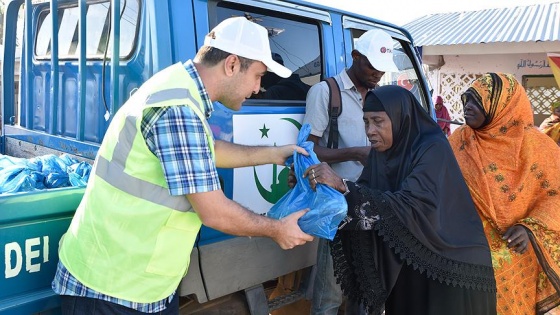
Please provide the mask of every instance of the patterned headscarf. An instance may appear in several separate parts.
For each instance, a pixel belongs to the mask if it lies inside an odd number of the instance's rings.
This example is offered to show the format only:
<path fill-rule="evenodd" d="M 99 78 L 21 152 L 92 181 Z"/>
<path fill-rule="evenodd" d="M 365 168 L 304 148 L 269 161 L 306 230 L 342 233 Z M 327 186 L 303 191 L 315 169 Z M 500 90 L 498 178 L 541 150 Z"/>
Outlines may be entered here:
<path fill-rule="evenodd" d="M 530 229 L 529 236 L 541 263 L 551 280 L 560 288 L 558 277 L 560 269 L 560 149 L 544 134 L 538 131 L 533 125 L 533 112 L 525 90 L 511 74 L 488 73 L 477 79 L 465 93 L 470 94 L 483 110 L 486 120 L 482 127 L 473 130 L 469 125 L 464 125 L 453 133 L 449 139 L 479 213 L 488 221 L 499 234 L 503 234 L 511 225 L 520 224 Z"/>
<path fill-rule="evenodd" d="M 551 116 L 543 121 L 540 127 L 541 131 L 551 138 L 555 142 L 560 146 L 560 122 L 558 122 L 558 116 L 555 112 L 556 109 L 560 107 L 560 100 L 551 104 Z"/>

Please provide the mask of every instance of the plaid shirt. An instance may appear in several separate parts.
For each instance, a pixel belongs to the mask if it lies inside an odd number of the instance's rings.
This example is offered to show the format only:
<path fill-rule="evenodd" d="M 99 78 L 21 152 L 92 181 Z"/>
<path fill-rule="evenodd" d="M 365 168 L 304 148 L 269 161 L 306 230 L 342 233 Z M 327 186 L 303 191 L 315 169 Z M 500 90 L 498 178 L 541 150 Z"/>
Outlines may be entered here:
<path fill-rule="evenodd" d="M 217 172 L 205 134 L 203 123 L 188 106 L 172 106 L 160 108 L 152 108 L 146 111 L 142 121 L 141 130 L 149 148 L 160 160 L 171 195 L 182 195 L 212 191 L 220 189 Z M 59 261 L 52 287 L 56 294 L 87 297 L 100 299 L 125 306 L 146 313 L 154 313 L 164 310 L 175 294 L 153 303 L 138 303 L 117 298 L 100 293 L 87 287 L 78 281 Z M 207 119 L 214 109 L 211 102 L 193 63 L 189 60 L 184 64 L 185 68 L 196 83 L 198 92 L 202 99 Z"/>

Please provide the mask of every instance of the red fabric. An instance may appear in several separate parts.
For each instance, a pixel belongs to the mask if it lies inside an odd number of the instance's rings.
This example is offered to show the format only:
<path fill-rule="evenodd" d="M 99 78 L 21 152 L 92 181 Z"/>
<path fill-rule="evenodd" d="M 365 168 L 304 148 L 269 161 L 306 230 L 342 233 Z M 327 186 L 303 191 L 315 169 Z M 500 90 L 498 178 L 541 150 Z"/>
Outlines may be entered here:
<path fill-rule="evenodd" d="M 451 132 L 450 131 L 450 123 L 444 121 L 440 121 L 440 119 L 444 119 L 444 120 L 448 121 L 452 120 L 447 109 L 443 104 L 438 112 L 438 110 L 436 110 L 436 118 L 438 118 L 438 124 L 446 136 L 450 136 Z"/>

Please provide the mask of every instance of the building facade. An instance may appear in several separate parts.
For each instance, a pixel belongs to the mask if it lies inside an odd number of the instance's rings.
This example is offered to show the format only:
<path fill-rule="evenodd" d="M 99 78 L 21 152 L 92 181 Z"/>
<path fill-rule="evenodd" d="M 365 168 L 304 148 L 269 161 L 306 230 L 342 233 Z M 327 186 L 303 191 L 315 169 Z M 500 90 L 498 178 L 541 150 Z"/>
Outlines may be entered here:
<path fill-rule="evenodd" d="M 486 72 L 504 72 L 514 74 L 526 90 L 533 106 L 536 126 L 549 115 L 551 103 L 560 98 L 560 89 L 552 73 L 546 53 L 560 53 L 560 3 L 536 5 L 465 12 L 457 12 L 427 15 L 405 25 L 414 38 L 416 46 L 421 47 L 423 64 L 434 95 L 442 96 L 452 118 L 457 124 L 452 124 L 452 131 L 464 122 L 460 96 L 475 78 Z"/>

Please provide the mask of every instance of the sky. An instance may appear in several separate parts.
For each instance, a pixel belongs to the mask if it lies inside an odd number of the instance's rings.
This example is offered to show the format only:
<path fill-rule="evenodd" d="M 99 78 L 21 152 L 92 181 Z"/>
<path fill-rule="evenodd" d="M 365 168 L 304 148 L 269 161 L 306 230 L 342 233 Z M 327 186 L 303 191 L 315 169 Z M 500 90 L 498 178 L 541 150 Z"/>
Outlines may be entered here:
<path fill-rule="evenodd" d="M 348 11 L 357 13 L 386 21 L 401 26 L 411 21 L 426 15 L 437 13 L 443 13 L 465 11 L 471 11 L 494 8 L 499 8 L 519 6 L 556 2 L 560 2 L 560 0 L 446 0 L 387 0 L 383 1 L 361 0 L 306 0 L 308 1 L 334 7 Z"/>

